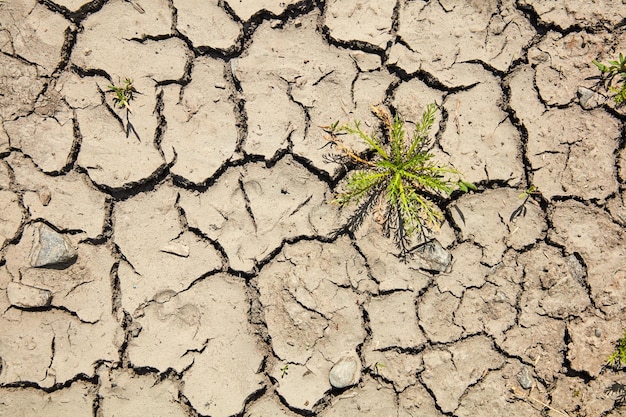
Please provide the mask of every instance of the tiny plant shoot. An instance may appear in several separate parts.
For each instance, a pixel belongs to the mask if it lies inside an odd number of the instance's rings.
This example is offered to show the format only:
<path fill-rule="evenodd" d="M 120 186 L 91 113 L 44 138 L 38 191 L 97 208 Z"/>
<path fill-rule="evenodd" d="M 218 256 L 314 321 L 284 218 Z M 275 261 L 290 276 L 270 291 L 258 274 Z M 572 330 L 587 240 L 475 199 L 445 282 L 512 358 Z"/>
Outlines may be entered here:
<path fill-rule="evenodd" d="M 115 104 L 115 106 L 121 109 L 125 108 L 127 111 L 132 113 L 129 103 L 134 97 L 134 94 L 138 92 L 133 85 L 133 80 L 127 77 L 124 81 L 124 86 L 120 87 L 113 85 L 108 86 L 109 90 L 106 92 L 110 92 L 114 93 L 113 101 Z"/>
<path fill-rule="evenodd" d="M 609 61 L 608 64 L 604 64 L 597 61 L 592 61 L 601 72 L 602 76 L 601 79 L 606 89 L 613 94 L 613 98 L 616 104 L 619 105 L 623 104 L 626 100 L 626 57 L 621 53 L 620 53 L 617 61 Z M 619 79 L 614 83 L 615 78 L 619 76 Z"/>
<path fill-rule="evenodd" d="M 626 366 L 626 329 L 622 338 L 618 340 L 616 349 L 607 359 L 607 365 L 618 367 L 622 366 Z"/>
<path fill-rule="evenodd" d="M 336 123 L 326 127 L 326 139 L 340 154 L 331 155 L 331 159 L 356 168 L 348 177 L 343 191 L 337 194 L 333 201 L 341 206 L 356 204 L 356 210 L 348 220 L 347 227 L 351 232 L 357 230 L 370 213 L 382 226 L 384 236 L 392 237 L 404 260 L 410 251 L 410 241 L 414 236 L 425 242 L 428 232 L 438 227 L 443 220 L 443 215 L 433 200 L 448 196 L 457 188 L 463 192 L 476 189 L 475 185 L 462 180 L 460 172 L 450 166 L 442 166 L 436 163 L 431 152 L 432 144 L 429 134 L 437 109 L 436 104 L 429 104 L 423 114 L 421 121 L 417 123 L 411 135 L 406 132 L 404 120 L 398 116 L 392 117 L 387 109 L 373 106 L 372 111 L 381 123 L 383 137 L 363 131 L 359 121 L 341 126 Z M 368 147 L 368 151 L 360 155 L 342 141 L 341 136 L 346 134 L 358 136 Z"/>
<path fill-rule="evenodd" d="M 520 216 L 523 217 L 525 216 L 527 211 L 526 204 L 533 195 L 537 196 L 542 194 L 537 187 L 532 185 L 519 195 L 519 199 L 524 199 L 521 205 L 516 208 L 512 213 L 509 219 L 509 222 L 513 221 L 516 218 Z"/>

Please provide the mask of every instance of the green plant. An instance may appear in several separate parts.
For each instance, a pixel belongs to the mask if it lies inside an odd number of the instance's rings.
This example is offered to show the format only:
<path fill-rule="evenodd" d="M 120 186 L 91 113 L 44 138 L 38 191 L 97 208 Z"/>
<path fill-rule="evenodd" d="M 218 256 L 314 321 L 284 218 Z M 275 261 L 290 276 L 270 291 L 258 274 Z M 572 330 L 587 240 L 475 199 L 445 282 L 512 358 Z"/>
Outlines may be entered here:
<path fill-rule="evenodd" d="M 124 86 L 120 87 L 113 85 L 109 85 L 107 92 L 111 92 L 114 93 L 113 100 L 116 106 L 121 109 L 125 108 L 129 112 L 133 112 L 129 104 L 134 97 L 134 94 L 138 92 L 133 85 L 133 80 L 127 77 L 124 81 Z"/>
<path fill-rule="evenodd" d="M 618 340 L 617 344 L 616 349 L 607 359 L 607 364 L 611 366 L 626 366 L 626 329 L 622 337 L 622 338 Z"/>
<path fill-rule="evenodd" d="M 613 93 L 614 102 L 618 105 L 623 104 L 626 99 L 626 57 L 620 52 L 618 60 L 610 61 L 606 65 L 595 60 L 592 61 L 601 72 L 602 74 L 601 80 L 607 90 Z M 620 79 L 616 81 L 614 86 L 614 81 L 618 75 Z"/>
<path fill-rule="evenodd" d="M 287 364 L 285 364 L 281 369 L 281 378 L 282 378 L 286 375 L 288 375 L 288 369 L 289 365 Z"/>
<path fill-rule="evenodd" d="M 433 201 L 449 195 L 456 189 L 466 192 L 471 189 L 476 190 L 474 184 L 462 180 L 460 172 L 450 166 L 442 166 L 433 161 L 432 144 L 429 134 L 438 107 L 434 104 L 429 104 L 423 114 L 421 121 L 417 123 L 410 138 L 405 129 L 405 121 L 399 116 L 392 117 L 388 110 L 373 106 L 372 111 L 382 124 L 382 137 L 363 131 L 359 121 L 341 126 L 335 123 L 326 128 L 326 139 L 340 152 L 330 157 L 335 161 L 354 166 L 356 170 L 348 175 L 344 191 L 337 194 L 333 201 L 341 206 L 356 204 L 356 211 L 348 218 L 347 227 L 351 232 L 358 229 L 368 215 L 374 213 L 378 222 L 382 225 L 384 236 L 393 238 L 403 258 L 410 252 L 409 241 L 414 235 L 424 241 L 428 232 L 439 226 L 444 216 Z M 341 138 L 343 134 L 357 135 L 369 150 L 361 155 L 345 144 Z"/>
<path fill-rule="evenodd" d="M 376 362 L 374 365 L 374 370 L 376 374 L 376 375 L 380 375 L 380 371 L 381 369 L 387 367 L 384 364 L 380 362 Z"/>
<path fill-rule="evenodd" d="M 519 195 L 519 199 L 524 198 L 522 204 L 513 211 L 508 221 L 511 221 L 519 216 L 525 217 L 527 211 L 526 204 L 529 200 L 531 196 L 536 195 L 541 195 L 541 194 L 537 187 L 532 185 L 523 192 Z"/>

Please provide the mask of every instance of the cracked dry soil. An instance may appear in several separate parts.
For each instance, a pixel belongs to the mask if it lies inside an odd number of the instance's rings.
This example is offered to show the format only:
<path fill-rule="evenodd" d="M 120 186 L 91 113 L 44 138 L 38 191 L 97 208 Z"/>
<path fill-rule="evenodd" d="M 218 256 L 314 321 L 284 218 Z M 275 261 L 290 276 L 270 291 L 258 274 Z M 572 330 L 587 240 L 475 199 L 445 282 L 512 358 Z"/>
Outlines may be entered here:
<path fill-rule="evenodd" d="M 593 90 L 594 58 L 605 62 L 626 50 L 624 1 L 540 0 L 205 0 L 4 0 L 0 8 L 0 416 L 187 417 L 273 417 L 307 415 L 323 417 L 510 416 L 621 416 L 625 411 L 614 388 L 626 383 L 625 371 L 603 367 L 626 325 L 626 238 L 624 112 Z M 434 244 L 404 264 L 373 222 L 355 234 L 332 234 L 347 217 L 328 202 L 345 178 L 345 170 L 323 157 L 328 151 L 319 126 L 359 119 L 373 127 L 369 106 L 382 102 L 411 121 L 431 102 L 439 103 L 435 151 L 440 161 L 458 167 L 480 190 L 440 203 L 447 219 Z M 138 92 L 129 113 L 114 107 L 107 87 L 131 77 Z M 533 184 L 543 193 L 527 203 L 525 216 L 511 220 L 521 192 Z M 337 363 L 350 371 L 344 389 L 331 388 L 328 374 Z M 63 263 L 45 261 L 42 235 L 57 243 Z"/>

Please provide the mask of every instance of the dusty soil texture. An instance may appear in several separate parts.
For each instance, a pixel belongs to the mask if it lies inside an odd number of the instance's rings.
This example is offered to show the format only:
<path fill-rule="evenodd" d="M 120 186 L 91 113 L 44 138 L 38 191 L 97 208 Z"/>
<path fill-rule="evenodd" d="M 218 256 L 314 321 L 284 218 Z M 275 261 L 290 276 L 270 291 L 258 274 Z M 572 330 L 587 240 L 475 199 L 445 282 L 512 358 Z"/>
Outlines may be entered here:
<path fill-rule="evenodd" d="M 626 326 L 626 159 L 623 111 L 597 89 L 595 59 L 605 62 L 626 51 L 626 2 L 615 0 L 301 0 L 3 0 L 0 11 L 0 417 L 150 417 L 294 417 L 300 415 L 327 417 L 507 416 L 511 417 L 624 416 L 626 372 L 604 366 Z M 356 233 L 345 232 L 348 211 L 329 203 L 345 183 L 347 168 L 331 161 L 321 126 L 360 119 L 369 130 L 378 127 L 369 106 L 383 104 L 412 123 L 432 101 L 440 106 L 435 129 L 437 159 L 460 169 L 479 189 L 439 203 L 447 218 L 442 228 L 404 264 L 372 218 Z M 129 77 L 137 90 L 129 111 L 116 107 L 108 85 L 120 85 Z M 539 188 L 516 219 L 510 217 L 523 201 L 518 196 L 532 184 Z M 355 137 L 346 141 L 363 150 Z"/>

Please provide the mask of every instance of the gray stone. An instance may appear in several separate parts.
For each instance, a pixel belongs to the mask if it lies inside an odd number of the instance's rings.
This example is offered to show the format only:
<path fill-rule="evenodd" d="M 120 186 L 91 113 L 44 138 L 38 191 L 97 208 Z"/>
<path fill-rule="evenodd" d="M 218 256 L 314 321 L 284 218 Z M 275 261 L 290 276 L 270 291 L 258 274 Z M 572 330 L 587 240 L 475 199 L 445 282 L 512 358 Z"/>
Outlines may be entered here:
<path fill-rule="evenodd" d="M 47 307 L 50 305 L 52 298 L 52 292 L 48 290 L 15 282 L 12 282 L 7 285 L 6 293 L 10 303 L 13 306 L 21 308 L 38 308 Z"/>
<path fill-rule="evenodd" d="M 331 368 L 329 375 L 329 380 L 332 386 L 339 389 L 348 387 L 357 384 L 361 376 L 360 358 L 355 354 L 351 354 L 343 357 Z"/>
<path fill-rule="evenodd" d="M 590 110 L 600 106 L 601 97 L 599 94 L 592 90 L 582 86 L 580 86 L 577 92 L 580 104 L 583 109 Z"/>
<path fill-rule="evenodd" d="M 64 236 L 55 231 L 44 223 L 38 223 L 34 228 L 34 240 L 30 255 L 30 264 L 34 267 L 50 266 L 70 263 L 76 259 L 77 253 L 70 240 Z"/>
<path fill-rule="evenodd" d="M 435 238 L 421 246 L 414 252 L 417 262 L 421 269 L 430 271 L 445 272 L 448 268 L 451 262 L 451 255 Z"/>
<path fill-rule="evenodd" d="M 531 388 L 533 384 L 533 380 L 530 376 L 529 373 L 528 368 L 524 367 L 517 375 L 517 379 L 521 387 L 525 389 L 529 389 Z"/>

